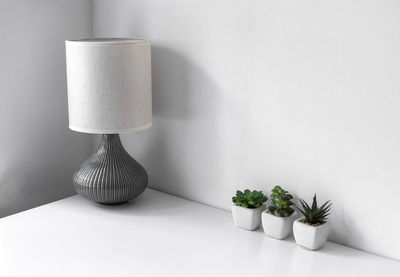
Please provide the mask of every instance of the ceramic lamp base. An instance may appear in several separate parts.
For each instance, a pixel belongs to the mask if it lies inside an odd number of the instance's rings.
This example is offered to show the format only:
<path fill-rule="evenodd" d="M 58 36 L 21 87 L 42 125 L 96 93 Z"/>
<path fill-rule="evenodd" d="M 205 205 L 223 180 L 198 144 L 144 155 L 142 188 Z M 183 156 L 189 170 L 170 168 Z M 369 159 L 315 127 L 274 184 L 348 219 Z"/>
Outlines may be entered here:
<path fill-rule="evenodd" d="M 103 136 L 99 147 L 96 153 L 94 154 L 78 168 L 73 177 L 74 187 L 77 193 L 99 204 L 110 206 L 123 204 L 137 197 L 146 189 L 148 182 L 148 176 L 144 168 L 134 159 L 127 153 L 122 144 L 118 134 L 107 134 Z"/>

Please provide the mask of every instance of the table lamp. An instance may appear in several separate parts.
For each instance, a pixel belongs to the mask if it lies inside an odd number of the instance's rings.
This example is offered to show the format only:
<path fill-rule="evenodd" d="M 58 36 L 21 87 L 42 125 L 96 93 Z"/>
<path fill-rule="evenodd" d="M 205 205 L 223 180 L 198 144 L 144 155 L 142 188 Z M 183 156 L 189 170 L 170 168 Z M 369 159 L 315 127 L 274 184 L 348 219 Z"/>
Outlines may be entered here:
<path fill-rule="evenodd" d="M 148 128 L 152 125 L 151 68 L 151 49 L 150 42 L 143 40 L 121 38 L 95 38 L 92 39 L 66 40 L 66 46 L 69 128 L 75 131 L 96 134 L 102 134 L 100 145 L 97 151 L 75 171 L 73 178 L 74 187 L 77 193 L 97 203 L 104 205 L 119 205 L 127 202 L 135 198 L 143 192 L 147 186 L 148 176 L 144 168 L 126 152 L 118 134 L 142 130 Z"/>

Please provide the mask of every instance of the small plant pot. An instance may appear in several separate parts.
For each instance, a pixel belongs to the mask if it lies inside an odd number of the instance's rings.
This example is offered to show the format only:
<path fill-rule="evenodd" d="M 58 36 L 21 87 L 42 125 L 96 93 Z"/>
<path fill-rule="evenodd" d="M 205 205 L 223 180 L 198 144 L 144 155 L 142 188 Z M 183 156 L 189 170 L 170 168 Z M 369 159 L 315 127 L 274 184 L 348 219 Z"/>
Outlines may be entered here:
<path fill-rule="evenodd" d="M 265 234 L 276 239 L 283 239 L 290 235 L 290 234 L 292 230 L 293 223 L 297 216 L 297 214 L 295 211 L 291 216 L 287 217 L 279 217 L 272 214 L 267 211 L 266 211 L 262 213 L 262 224 Z"/>
<path fill-rule="evenodd" d="M 295 239 L 297 244 L 307 249 L 312 250 L 316 250 L 320 248 L 324 245 L 328 238 L 330 231 L 330 222 L 326 222 L 323 224 L 316 227 L 300 222 L 305 218 L 300 218 L 293 222 L 293 231 Z"/>
<path fill-rule="evenodd" d="M 265 205 L 261 205 L 260 207 L 253 209 L 241 207 L 242 206 L 233 205 L 232 208 L 232 213 L 234 224 L 238 227 L 240 227 L 249 230 L 254 230 L 258 228 L 261 223 L 261 216 L 262 212 L 266 209 Z"/>

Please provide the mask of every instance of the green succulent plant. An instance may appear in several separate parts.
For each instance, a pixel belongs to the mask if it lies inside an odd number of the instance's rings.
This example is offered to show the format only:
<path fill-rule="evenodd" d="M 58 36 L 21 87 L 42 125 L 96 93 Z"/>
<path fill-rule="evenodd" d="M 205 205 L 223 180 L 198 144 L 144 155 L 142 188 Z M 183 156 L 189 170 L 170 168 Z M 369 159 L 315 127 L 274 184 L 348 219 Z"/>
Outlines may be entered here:
<path fill-rule="evenodd" d="M 294 209 L 290 207 L 294 204 L 291 200 L 293 199 L 293 196 L 279 186 L 277 184 L 272 190 L 272 194 L 270 195 L 271 201 L 272 201 L 270 206 L 268 207 L 268 211 L 272 214 L 279 217 L 287 217 L 293 214 L 294 210 Z"/>
<path fill-rule="evenodd" d="M 317 201 L 316 194 L 314 194 L 313 201 L 311 207 L 302 199 L 299 199 L 300 202 L 302 206 L 302 209 L 300 208 L 297 209 L 303 214 L 305 218 L 305 222 L 303 223 L 308 223 L 312 225 L 318 224 L 322 224 L 326 222 L 327 218 L 330 214 L 331 205 L 332 205 L 331 201 L 329 201 L 325 202 L 322 206 L 318 207 Z"/>
<path fill-rule="evenodd" d="M 262 191 L 257 191 L 255 190 L 251 191 L 247 189 L 243 192 L 238 190 L 235 195 L 232 199 L 233 203 L 239 206 L 252 209 L 260 207 L 263 203 L 267 201 L 268 199 L 263 193 Z"/>

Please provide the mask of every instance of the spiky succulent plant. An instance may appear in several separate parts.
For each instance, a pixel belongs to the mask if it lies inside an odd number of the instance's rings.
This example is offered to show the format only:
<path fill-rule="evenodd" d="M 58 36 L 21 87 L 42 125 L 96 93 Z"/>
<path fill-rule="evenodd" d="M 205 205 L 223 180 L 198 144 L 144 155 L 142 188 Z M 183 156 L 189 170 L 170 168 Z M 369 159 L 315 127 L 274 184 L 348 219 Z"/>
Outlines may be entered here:
<path fill-rule="evenodd" d="M 294 204 L 291 200 L 293 199 L 293 196 L 279 186 L 277 184 L 272 190 L 272 194 L 270 195 L 271 201 L 272 201 L 270 206 L 268 207 L 268 211 L 272 214 L 279 217 L 287 217 L 293 214 L 294 210 L 294 209 L 290 207 Z"/>
<path fill-rule="evenodd" d="M 235 195 L 232 199 L 233 203 L 239 206 L 252 209 L 260 207 L 263 203 L 267 201 L 268 199 L 263 193 L 262 191 L 257 191 L 255 190 L 251 191 L 247 189 L 243 192 L 238 190 Z"/>
<path fill-rule="evenodd" d="M 326 222 L 327 218 L 330 214 L 331 204 L 332 206 L 331 201 L 329 201 L 325 202 L 322 206 L 318 207 L 317 201 L 316 194 L 314 194 L 313 201 L 311 207 L 302 199 L 299 199 L 300 202 L 302 206 L 302 209 L 300 208 L 297 209 L 303 214 L 305 218 L 305 222 L 303 223 L 308 223 L 312 225 L 317 225 L 322 224 Z"/>

